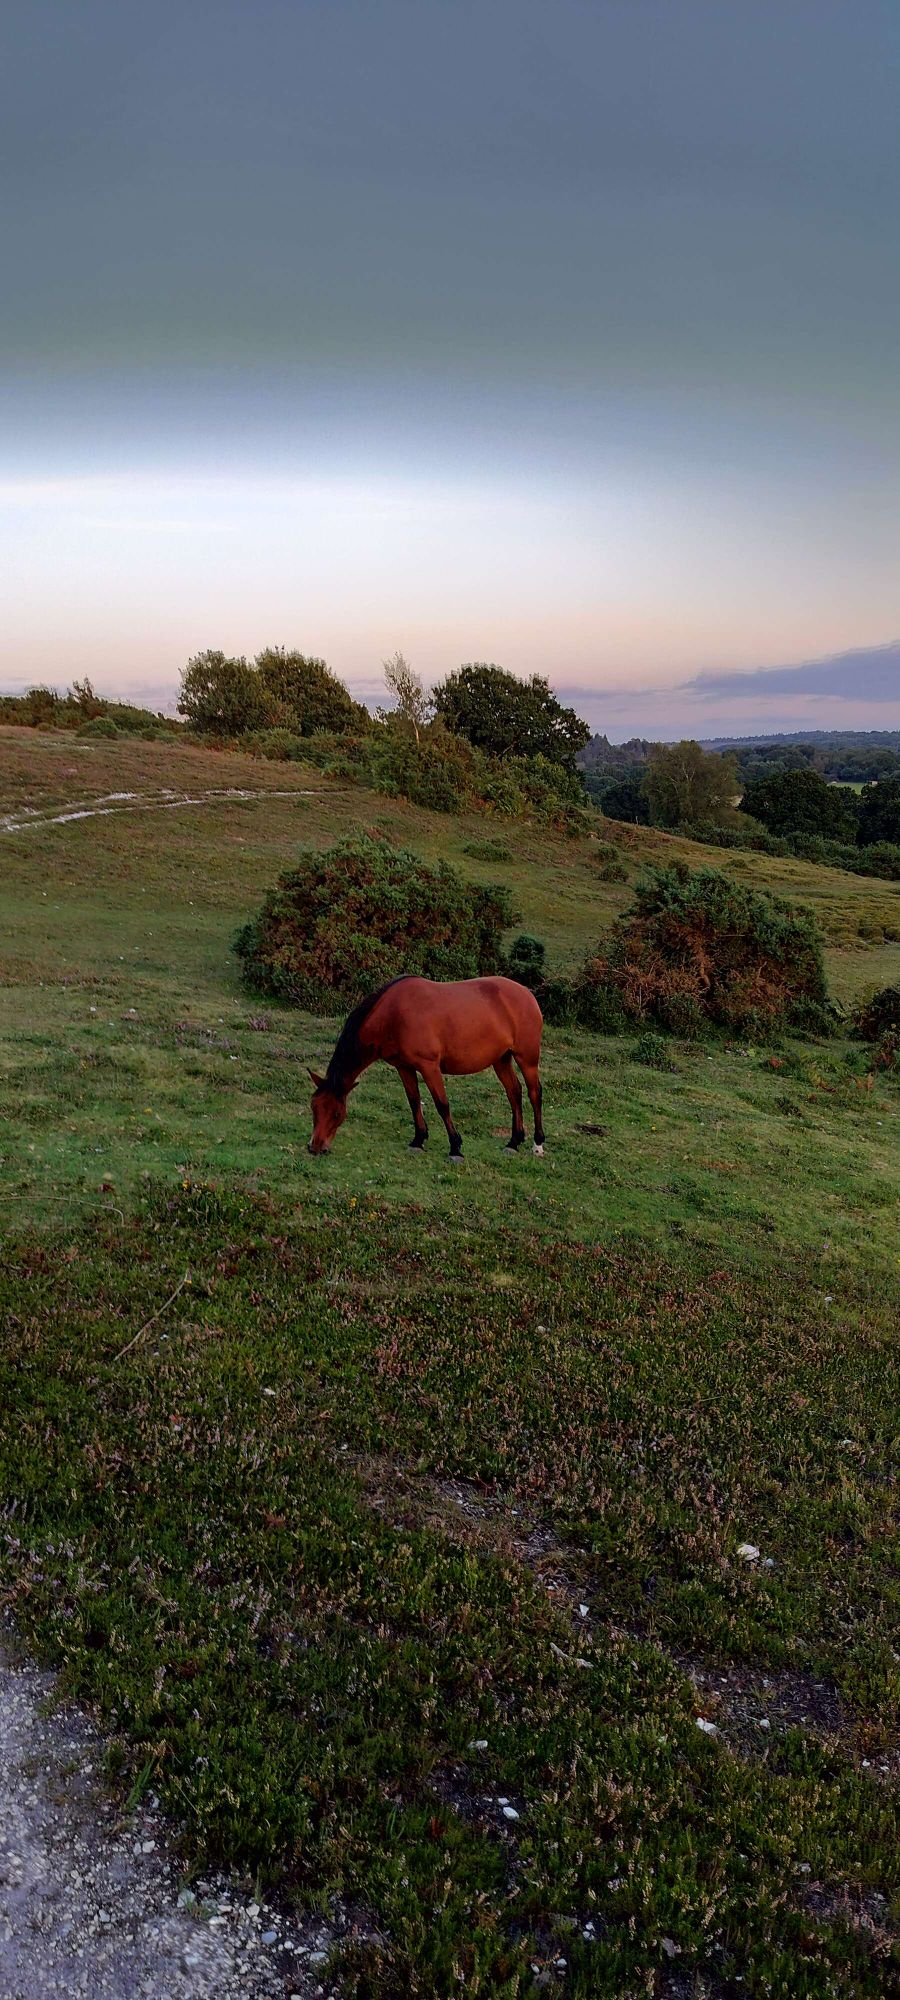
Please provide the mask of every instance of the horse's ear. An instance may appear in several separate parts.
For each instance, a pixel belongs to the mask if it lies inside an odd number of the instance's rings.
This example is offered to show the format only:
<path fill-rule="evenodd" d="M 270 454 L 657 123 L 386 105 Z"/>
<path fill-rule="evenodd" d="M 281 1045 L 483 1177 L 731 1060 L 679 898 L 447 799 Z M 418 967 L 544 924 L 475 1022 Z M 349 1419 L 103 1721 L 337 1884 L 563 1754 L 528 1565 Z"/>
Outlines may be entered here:
<path fill-rule="evenodd" d="M 325 1079 L 310 1068 L 308 1072 L 315 1087 L 318 1089 L 324 1086 Z"/>

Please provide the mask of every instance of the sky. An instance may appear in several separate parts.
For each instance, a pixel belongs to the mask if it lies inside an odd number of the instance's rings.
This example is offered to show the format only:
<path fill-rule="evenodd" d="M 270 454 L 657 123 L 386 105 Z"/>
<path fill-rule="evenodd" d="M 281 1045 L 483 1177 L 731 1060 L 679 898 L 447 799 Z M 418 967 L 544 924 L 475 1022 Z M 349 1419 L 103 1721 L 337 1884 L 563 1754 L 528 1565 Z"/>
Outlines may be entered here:
<path fill-rule="evenodd" d="M 187 657 L 208 645 L 248 655 L 277 642 L 323 656 L 359 695 L 376 698 L 382 659 L 401 648 L 429 684 L 465 660 L 492 660 L 521 675 L 539 672 L 612 738 L 824 727 L 900 728 L 900 124 L 900 13 L 893 0 L 261 0 L 6 0 L 0 30 L 0 408 L 1 690 L 89 675 L 97 687 L 171 709 Z"/>

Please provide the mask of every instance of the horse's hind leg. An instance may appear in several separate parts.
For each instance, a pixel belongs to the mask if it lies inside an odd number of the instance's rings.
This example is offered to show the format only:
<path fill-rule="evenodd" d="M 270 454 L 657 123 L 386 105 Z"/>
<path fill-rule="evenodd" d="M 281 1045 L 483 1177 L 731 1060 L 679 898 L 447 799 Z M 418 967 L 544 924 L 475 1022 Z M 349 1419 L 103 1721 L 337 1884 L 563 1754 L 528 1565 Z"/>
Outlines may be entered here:
<path fill-rule="evenodd" d="M 515 1152 L 525 1139 L 525 1132 L 522 1108 L 522 1092 L 520 1083 L 515 1071 L 511 1054 L 508 1052 L 494 1064 L 495 1073 L 503 1085 L 509 1100 L 512 1111 L 512 1132 L 506 1150 Z"/>
<path fill-rule="evenodd" d="M 421 1074 L 447 1130 L 450 1147 L 450 1156 L 452 1160 L 462 1160 L 462 1139 L 454 1124 L 445 1090 L 444 1077 L 438 1064 L 421 1067 Z"/>
<path fill-rule="evenodd" d="M 413 1068 L 398 1064 L 397 1069 L 405 1090 L 412 1114 L 414 1125 L 414 1137 L 410 1144 L 411 1149 L 422 1149 L 428 1137 L 428 1129 L 423 1113 L 417 1074 Z"/>
<path fill-rule="evenodd" d="M 522 1058 L 517 1058 L 527 1089 L 534 1116 L 534 1151 L 539 1155 L 543 1154 L 544 1134 L 542 1119 L 542 1089 L 538 1064 L 534 1062 L 525 1062 Z"/>

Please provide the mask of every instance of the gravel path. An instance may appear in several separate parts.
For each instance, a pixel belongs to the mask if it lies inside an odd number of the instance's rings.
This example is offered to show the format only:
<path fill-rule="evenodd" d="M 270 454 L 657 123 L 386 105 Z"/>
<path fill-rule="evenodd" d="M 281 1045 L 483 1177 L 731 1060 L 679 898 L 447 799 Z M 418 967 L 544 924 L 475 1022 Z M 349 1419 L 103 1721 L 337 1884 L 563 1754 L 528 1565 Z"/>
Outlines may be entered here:
<path fill-rule="evenodd" d="M 298 1922 L 236 1890 L 225 1878 L 207 1878 L 188 1891 L 153 1795 L 126 1817 L 108 1797 L 99 1781 L 103 1743 L 84 1714 L 70 1707 L 51 1707 L 55 1679 L 0 1647 L 0 2000 L 82 2000 L 284 2000 L 337 1994 L 326 1963 L 332 1944 L 353 1930 L 346 1913 Z"/>

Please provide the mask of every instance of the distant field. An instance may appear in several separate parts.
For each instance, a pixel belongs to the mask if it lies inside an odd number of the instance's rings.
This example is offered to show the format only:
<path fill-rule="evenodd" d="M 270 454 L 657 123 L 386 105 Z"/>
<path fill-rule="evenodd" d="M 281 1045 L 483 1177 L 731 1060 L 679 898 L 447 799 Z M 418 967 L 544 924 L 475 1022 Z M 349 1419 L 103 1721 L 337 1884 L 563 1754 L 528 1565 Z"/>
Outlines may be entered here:
<path fill-rule="evenodd" d="M 896 1472 L 899 1092 L 848 1039 L 764 1049 L 673 1042 L 671 1074 L 634 1060 L 634 1036 L 546 1035 L 547 1157 L 503 1155 L 508 1106 L 492 1076 L 453 1083 L 467 1165 L 451 1170 L 441 1135 L 410 1156 L 404 1095 L 387 1071 L 365 1077 L 331 1159 L 308 1159 L 308 1064 L 322 1065 L 339 1025 L 260 1002 L 240 987 L 230 937 L 299 847 L 371 825 L 482 880 L 504 879 L 553 966 L 573 966 L 629 900 L 630 886 L 600 881 L 595 842 L 420 811 L 291 766 L 155 743 L 82 741 L 0 730 L 0 1302 L 0 1490 L 14 1525 L 0 1551 L 0 1587 L 24 1629 L 105 1716 L 117 1784 L 148 1773 L 185 1830 L 186 1861 L 215 1853 L 306 1901 L 338 1888 L 360 1904 L 372 1935 L 342 1976 L 358 1996 L 536 1995 L 545 1975 L 567 1995 L 867 1995 L 888 1992 L 898 1962 Z M 632 882 L 644 859 L 677 853 L 810 903 L 823 925 L 832 990 L 845 1001 L 900 974 L 900 887 L 788 860 L 699 848 L 655 832 L 599 826 L 619 841 Z M 512 860 L 479 862 L 464 849 L 500 837 Z"/>

